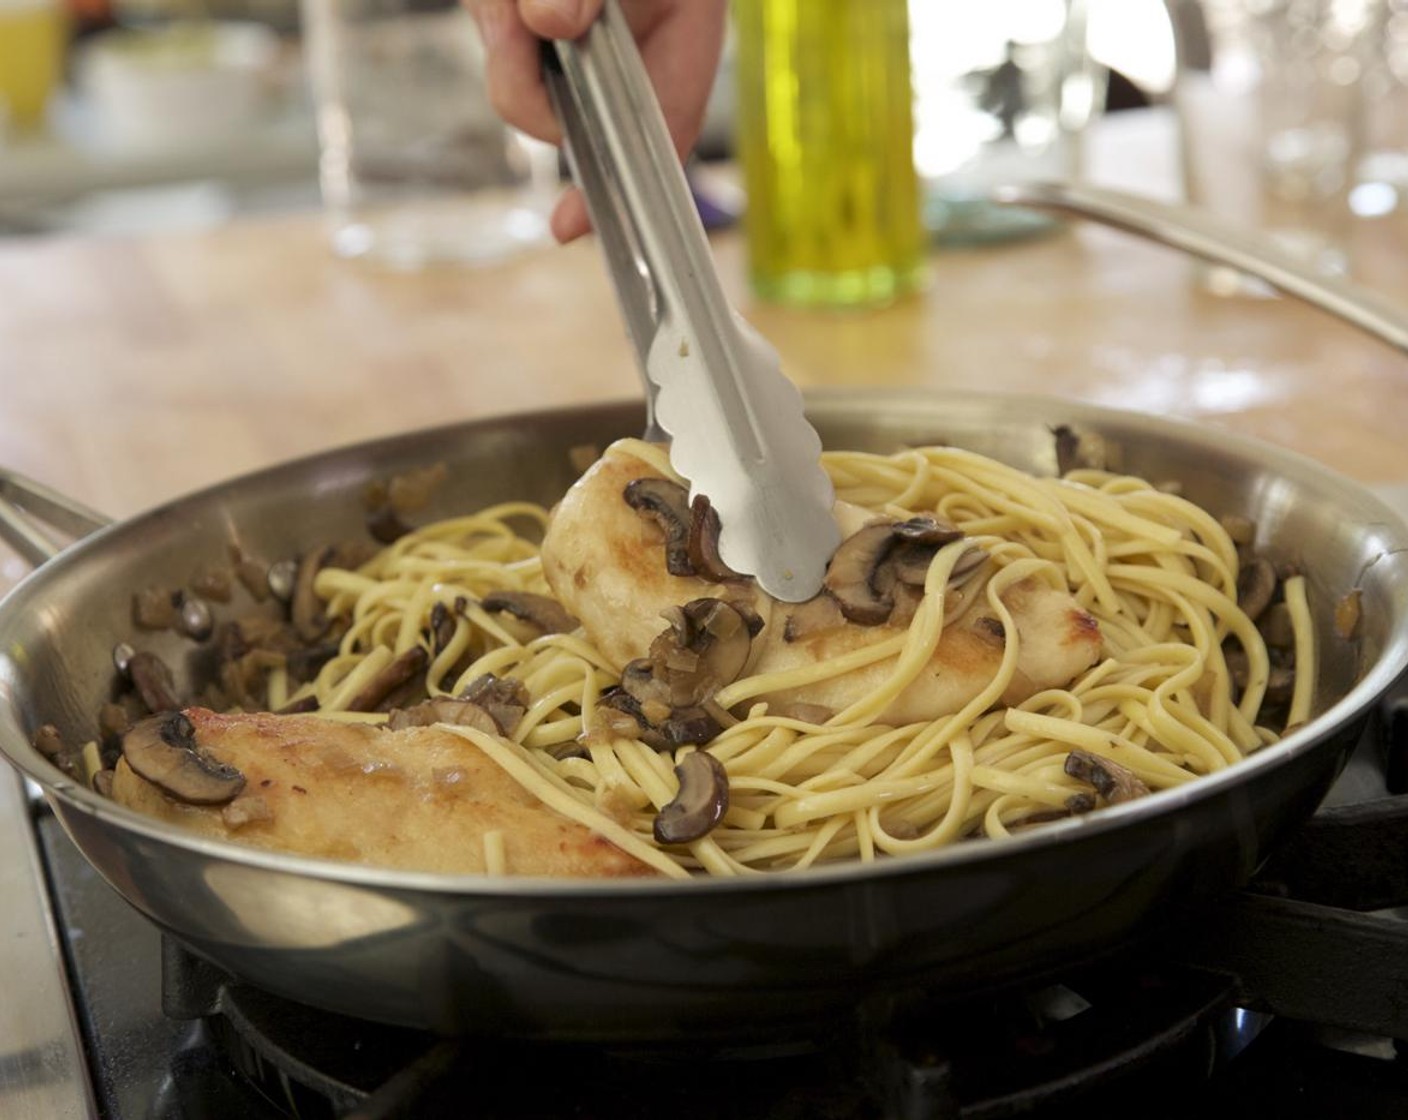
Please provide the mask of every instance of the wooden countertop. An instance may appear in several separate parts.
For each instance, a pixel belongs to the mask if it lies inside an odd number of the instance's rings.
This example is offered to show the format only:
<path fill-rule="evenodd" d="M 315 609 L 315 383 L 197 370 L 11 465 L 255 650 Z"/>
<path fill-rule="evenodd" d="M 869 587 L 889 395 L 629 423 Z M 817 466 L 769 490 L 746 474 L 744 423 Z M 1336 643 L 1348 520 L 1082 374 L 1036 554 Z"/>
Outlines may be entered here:
<path fill-rule="evenodd" d="M 42 480 L 113 516 L 123 516 L 233 474 L 311 451 L 398 431 L 496 413 L 639 394 L 636 374 L 597 249 L 589 243 L 540 250 L 500 266 L 397 273 L 333 257 L 316 214 L 240 223 L 212 232 L 127 239 L 59 239 L 0 242 L 0 464 Z M 747 296 L 741 239 L 732 233 L 716 240 L 717 259 L 731 296 L 782 352 L 786 369 L 804 386 L 898 385 L 1047 393 L 1190 417 L 1300 450 L 1370 484 L 1408 482 L 1403 426 L 1408 413 L 1408 359 L 1290 300 L 1220 299 L 1195 290 L 1191 262 L 1166 250 L 1093 226 L 1077 226 L 1055 235 L 1008 246 L 934 253 L 928 292 L 880 312 L 827 314 L 758 306 Z M 1356 233 L 1364 280 L 1408 305 L 1408 216 L 1364 224 Z M 24 570 L 13 560 L 0 570 L 6 584 Z"/>

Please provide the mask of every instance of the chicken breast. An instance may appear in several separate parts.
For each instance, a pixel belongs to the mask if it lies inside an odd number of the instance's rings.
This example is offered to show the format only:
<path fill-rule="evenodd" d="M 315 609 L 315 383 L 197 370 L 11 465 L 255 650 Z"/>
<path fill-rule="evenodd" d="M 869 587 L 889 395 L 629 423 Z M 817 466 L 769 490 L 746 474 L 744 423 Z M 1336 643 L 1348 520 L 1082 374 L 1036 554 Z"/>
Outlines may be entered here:
<path fill-rule="evenodd" d="M 606 878 L 652 875 L 654 871 L 588 828 L 549 809 L 466 739 L 435 725 L 391 731 L 378 726 L 338 722 L 309 715 L 219 714 L 203 709 L 187 711 L 197 745 L 218 761 L 237 768 L 246 780 L 239 796 L 223 806 L 182 804 L 137 774 L 124 758 L 117 766 L 111 791 L 115 800 L 148 815 L 206 835 L 280 851 L 410 870 L 455 873 L 486 872 L 486 840 L 503 843 L 504 870 L 514 875 Z"/>
<path fill-rule="evenodd" d="M 891 639 L 903 629 L 889 623 L 865 627 L 842 619 L 789 641 L 786 623 L 797 608 L 772 599 L 749 581 L 714 582 L 698 576 L 670 574 L 665 563 L 665 533 L 652 517 L 643 516 L 622 497 L 628 484 L 656 474 L 649 464 L 615 444 L 578 481 L 554 510 L 542 548 L 544 572 L 557 598 L 581 622 L 590 640 L 619 669 L 645 654 L 664 627 L 662 612 L 704 596 L 748 601 L 764 623 L 744 672 L 750 675 L 804 668 Z M 1066 592 L 1033 578 L 1021 581 L 1004 592 L 1003 601 L 1013 615 L 1020 643 L 1017 675 L 1001 700 L 1013 705 L 1042 689 L 1063 686 L 1099 659 L 1102 639 L 1097 621 Z M 1001 663 L 1005 637 L 979 595 L 946 627 L 934 655 L 915 680 L 881 713 L 881 722 L 897 724 L 931 720 L 957 711 L 989 685 Z M 819 682 L 776 690 L 763 696 L 778 710 L 805 703 L 840 710 L 872 694 L 893 671 L 893 657 Z M 844 534 L 854 533 L 871 514 L 840 502 L 835 513 Z"/>

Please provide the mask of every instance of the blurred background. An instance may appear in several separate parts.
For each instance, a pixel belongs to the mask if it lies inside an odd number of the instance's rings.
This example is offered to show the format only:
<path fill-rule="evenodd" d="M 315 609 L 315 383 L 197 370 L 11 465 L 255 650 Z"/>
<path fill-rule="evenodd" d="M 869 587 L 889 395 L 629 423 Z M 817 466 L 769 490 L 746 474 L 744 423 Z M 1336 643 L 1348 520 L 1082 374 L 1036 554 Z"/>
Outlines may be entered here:
<path fill-rule="evenodd" d="M 211 227 L 238 215 L 318 207 L 319 149 L 310 74 L 318 61 L 304 46 L 305 33 L 334 6 L 334 0 L 252 0 L 0 0 L 0 236 L 29 236 L 61 231 L 136 233 Z M 1174 38 L 1164 0 L 1088 0 L 1088 49 L 1095 64 L 1113 71 L 1109 108 L 1166 100 L 1174 75 Z M 939 58 L 953 25 L 932 17 L 945 5 L 914 0 L 911 9 L 920 170 L 938 173 L 947 159 L 942 132 L 927 126 L 944 93 L 925 60 Z M 733 153 L 732 45 L 712 105 L 702 154 L 716 158 Z M 973 29 L 1003 5 L 964 5 L 963 25 Z M 1044 19 L 1042 0 L 1018 0 L 1014 7 L 1036 26 Z M 424 15 L 450 5 L 434 0 L 415 0 L 411 8 Z M 432 66 L 416 96 L 435 98 L 436 79 Z M 399 49 L 412 61 L 423 46 L 402 43 Z M 445 96 L 466 96 L 444 75 Z"/>

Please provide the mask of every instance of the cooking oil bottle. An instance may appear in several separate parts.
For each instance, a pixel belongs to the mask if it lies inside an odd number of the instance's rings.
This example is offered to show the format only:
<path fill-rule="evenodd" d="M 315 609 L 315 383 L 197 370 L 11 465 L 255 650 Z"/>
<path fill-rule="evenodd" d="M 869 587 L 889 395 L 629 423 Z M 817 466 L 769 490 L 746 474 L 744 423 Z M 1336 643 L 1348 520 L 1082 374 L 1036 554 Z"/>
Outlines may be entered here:
<path fill-rule="evenodd" d="M 739 91 L 737 129 L 748 200 L 745 224 L 753 289 L 763 299 L 803 305 L 862 306 L 885 303 L 917 287 L 923 276 L 924 245 L 919 187 L 914 164 L 907 0 L 733 0 Z"/>

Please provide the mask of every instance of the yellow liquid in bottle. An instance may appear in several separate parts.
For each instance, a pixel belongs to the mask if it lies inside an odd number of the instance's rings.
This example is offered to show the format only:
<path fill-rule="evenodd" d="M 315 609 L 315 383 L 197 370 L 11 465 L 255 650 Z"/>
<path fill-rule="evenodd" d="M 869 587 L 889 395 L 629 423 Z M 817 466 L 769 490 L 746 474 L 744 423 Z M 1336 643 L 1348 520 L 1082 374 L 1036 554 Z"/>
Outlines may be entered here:
<path fill-rule="evenodd" d="M 738 136 L 748 198 L 745 222 L 753 288 L 761 298 L 796 304 L 862 306 L 888 302 L 919 285 L 923 275 L 924 243 L 918 182 L 914 164 L 907 0 L 734 0 L 739 80 Z"/>
<path fill-rule="evenodd" d="M 20 129 L 37 127 L 42 122 L 47 101 L 59 79 L 65 43 L 65 20 L 57 4 L 46 0 L 0 0 L 0 99 L 8 113 L 11 124 Z"/>

